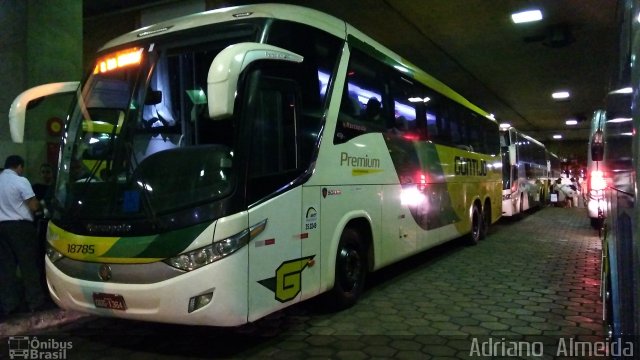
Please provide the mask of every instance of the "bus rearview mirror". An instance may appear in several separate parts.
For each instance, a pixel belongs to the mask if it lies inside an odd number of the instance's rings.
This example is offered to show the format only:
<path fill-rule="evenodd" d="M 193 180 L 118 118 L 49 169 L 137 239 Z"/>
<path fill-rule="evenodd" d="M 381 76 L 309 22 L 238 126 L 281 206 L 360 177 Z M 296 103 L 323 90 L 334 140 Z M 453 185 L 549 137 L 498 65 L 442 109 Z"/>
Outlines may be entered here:
<path fill-rule="evenodd" d="M 144 105 L 156 105 L 162 102 L 162 92 L 157 90 L 149 90 L 146 95 L 144 103 Z"/>
<path fill-rule="evenodd" d="M 284 49 L 270 45 L 260 43 L 248 42 L 229 45 L 217 55 L 213 61 L 209 69 L 207 81 L 208 85 L 208 105 L 209 117 L 214 120 L 227 118 L 233 114 L 234 108 L 235 97 L 237 93 L 238 81 L 241 72 L 251 63 L 259 60 L 280 61 L 285 61 L 301 63 L 304 57 Z"/>
<path fill-rule="evenodd" d="M 9 125 L 12 141 L 16 143 L 23 143 L 26 112 L 32 102 L 37 101 L 45 97 L 53 95 L 75 92 L 79 86 L 79 82 L 76 81 L 72 82 L 62 82 L 45 84 L 33 87 L 24 91 L 15 98 L 10 107 L 9 114 Z"/>

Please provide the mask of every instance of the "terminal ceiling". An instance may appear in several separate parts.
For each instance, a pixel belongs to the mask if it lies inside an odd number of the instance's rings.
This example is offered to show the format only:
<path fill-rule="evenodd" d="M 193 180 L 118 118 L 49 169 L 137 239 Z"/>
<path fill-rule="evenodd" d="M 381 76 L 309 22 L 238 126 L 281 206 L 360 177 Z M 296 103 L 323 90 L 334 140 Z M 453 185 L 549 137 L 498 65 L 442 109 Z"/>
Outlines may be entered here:
<path fill-rule="evenodd" d="M 315 8 L 345 20 L 402 56 L 446 83 L 478 106 L 495 115 L 499 122 L 506 122 L 545 142 L 553 141 L 552 135 L 561 134 L 564 141 L 586 141 L 589 133 L 589 118 L 594 110 L 603 106 L 604 97 L 610 88 L 617 41 L 616 19 L 617 1 L 612 0 L 352 0 L 300 0 L 287 2 Z M 84 1 L 85 18 L 132 8 L 141 9 L 150 6 L 166 6 L 176 1 L 140 0 L 114 0 L 110 1 Z M 536 23 L 514 24 L 511 20 L 510 13 L 533 7 L 540 8 L 544 18 Z M 208 8 L 263 1 L 205 1 Z M 550 94 L 559 90 L 569 91 L 571 96 L 568 100 L 554 101 Z M 579 120 L 577 125 L 567 126 L 565 121 L 571 119 Z"/>

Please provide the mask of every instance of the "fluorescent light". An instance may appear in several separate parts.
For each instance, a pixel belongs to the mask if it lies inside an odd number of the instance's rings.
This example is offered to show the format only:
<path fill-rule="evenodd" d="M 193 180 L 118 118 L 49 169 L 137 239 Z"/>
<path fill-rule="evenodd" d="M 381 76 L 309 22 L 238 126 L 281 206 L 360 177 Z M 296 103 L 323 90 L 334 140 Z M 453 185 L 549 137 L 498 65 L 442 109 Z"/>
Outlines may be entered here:
<path fill-rule="evenodd" d="M 566 99 L 570 97 L 570 93 L 567 91 L 560 91 L 553 93 L 552 96 L 553 99 Z"/>
<path fill-rule="evenodd" d="M 616 118 L 605 121 L 608 123 L 620 123 L 629 122 L 633 120 L 632 118 Z"/>
<path fill-rule="evenodd" d="M 627 87 L 623 88 L 611 91 L 609 94 L 628 94 L 632 93 L 632 88 L 630 87 Z"/>
<path fill-rule="evenodd" d="M 502 123 L 499 125 L 500 129 L 508 129 L 512 126 L 508 123 Z"/>
<path fill-rule="evenodd" d="M 552 138 L 557 139 L 562 139 L 562 135 L 556 134 L 552 136 L 554 137 Z"/>
<path fill-rule="evenodd" d="M 577 125 L 578 121 L 576 120 L 566 120 L 565 123 L 567 125 L 571 125 L 569 126 L 576 125 Z"/>
<path fill-rule="evenodd" d="M 514 13 L 511 15 L 512 19 L 513 22 L 517 24 L 542 20 L 542 14 L 540 10 L 529 10 L 527 11 L 523 11 L 518 13 Z"/>

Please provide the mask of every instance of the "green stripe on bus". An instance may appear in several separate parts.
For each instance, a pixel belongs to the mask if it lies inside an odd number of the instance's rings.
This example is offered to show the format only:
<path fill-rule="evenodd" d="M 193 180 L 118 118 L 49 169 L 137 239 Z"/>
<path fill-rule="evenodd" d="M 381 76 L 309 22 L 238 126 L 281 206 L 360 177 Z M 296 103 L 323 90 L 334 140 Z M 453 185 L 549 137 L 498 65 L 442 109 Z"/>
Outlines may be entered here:
<path fill-rule="evenodd" d="M 166 258 L 175 256 L 180 253 L 190 245 L 200 233 L 202 233 L 211 223 L 205 223 L 186 228 L 157 235 L 136 237 L 122 237 L 101 257 L 122 258 Z"/>

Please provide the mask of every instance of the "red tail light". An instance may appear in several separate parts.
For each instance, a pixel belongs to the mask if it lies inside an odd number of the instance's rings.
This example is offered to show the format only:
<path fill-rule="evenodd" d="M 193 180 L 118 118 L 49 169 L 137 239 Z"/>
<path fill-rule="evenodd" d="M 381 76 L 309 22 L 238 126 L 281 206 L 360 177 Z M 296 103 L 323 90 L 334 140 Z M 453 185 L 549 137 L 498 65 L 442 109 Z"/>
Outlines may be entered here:
<path fill-rule="evenodd" d="M 412 141 L 416 141 L 420 140 L 420 136 L 417 134 L 412 133 L 408 133 L 401 136 L 406 140 Z"/>
<path fill-rule="evenodd" d="M 426 174 L 421 172 L 417 172 L 415 175 L 414 181 L 417 185 L 417 189 L 421 191 L 425 190 L 426 189 L 427 183 L 428 178 Z"/>

